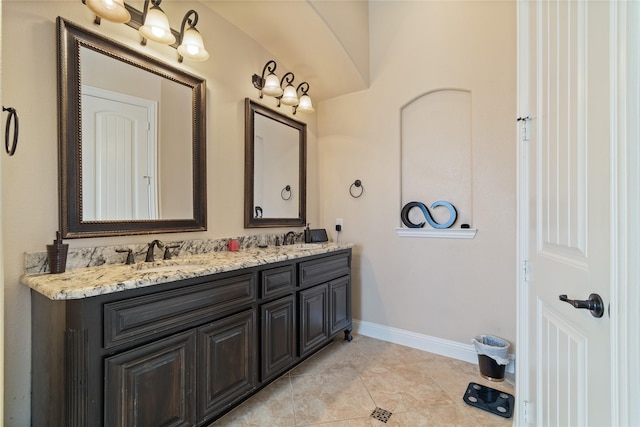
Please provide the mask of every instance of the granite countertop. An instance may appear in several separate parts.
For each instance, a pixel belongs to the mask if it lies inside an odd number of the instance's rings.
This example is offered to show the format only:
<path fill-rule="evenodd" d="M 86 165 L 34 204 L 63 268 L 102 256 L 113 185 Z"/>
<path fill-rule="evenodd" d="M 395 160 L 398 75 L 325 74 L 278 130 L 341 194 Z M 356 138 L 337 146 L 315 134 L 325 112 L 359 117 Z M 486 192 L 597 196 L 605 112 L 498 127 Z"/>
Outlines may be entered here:
<path fill-rule="evenodd" d="M 39 273 L 22 275 L 19 281 L 52 300 L 61 300 L 78 299 L 150 286 L 185 279 L 263 265 L 347 249 L 353 247 L 351 243 L 325 243 L 315 244 L 309 249 L 298 249 L 302 245 L 279 246 L 246 249 L 235 252 L 221 251 L 150 262 L 141 262 L 130 265 L 110 265 L 73 269 L 60 274 Z"/>

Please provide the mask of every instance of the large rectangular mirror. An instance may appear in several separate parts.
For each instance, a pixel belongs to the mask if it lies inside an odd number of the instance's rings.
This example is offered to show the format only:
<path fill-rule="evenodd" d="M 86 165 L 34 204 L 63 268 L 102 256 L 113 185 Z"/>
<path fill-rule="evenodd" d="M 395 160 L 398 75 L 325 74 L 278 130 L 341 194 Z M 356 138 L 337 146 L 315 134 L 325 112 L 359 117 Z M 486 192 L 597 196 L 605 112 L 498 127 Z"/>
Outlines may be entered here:
<path fill-rule="evenodd" d="M 252 101 L 247 98 L 245 104 L 245 228 L 259 227 L 302 226 L 306 224 L 306 124 L 293 119 Z"/>
<path fill-rule="evenodd" d="M 206 91 L 205 80 L 146 56 L 114 41 L 84 29 L 58 17 L 60 169 L 60 228 L 65 238 L 206 230 L 206 162 L 205 151 Z"/>

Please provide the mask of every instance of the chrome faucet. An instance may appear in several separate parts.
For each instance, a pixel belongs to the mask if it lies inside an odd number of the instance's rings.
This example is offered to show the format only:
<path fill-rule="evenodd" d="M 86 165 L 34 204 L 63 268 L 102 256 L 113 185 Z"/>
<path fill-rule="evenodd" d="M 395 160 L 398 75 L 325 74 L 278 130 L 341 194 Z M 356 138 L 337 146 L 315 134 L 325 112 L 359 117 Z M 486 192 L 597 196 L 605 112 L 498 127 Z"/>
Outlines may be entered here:
<path fill-rule="evenodd" d="M 149 243 L 147 252 L 145 260 L 145 262 L 153 262 L 154 260 L 154 247 L 157 245 L 161 250 L 164 246 L 164 245 L 161 241 L 156 239 Z"/>
<path fill-rule="evenodd" d="M 296 243 L 295 242 L 295 232 L 291 231 L 287 232 L 289 233 L 286 233 L 283 239 L 283 245 L 292 244 Z M 287 243 L 287 239 L 290 238 L 290 243 Z"/>

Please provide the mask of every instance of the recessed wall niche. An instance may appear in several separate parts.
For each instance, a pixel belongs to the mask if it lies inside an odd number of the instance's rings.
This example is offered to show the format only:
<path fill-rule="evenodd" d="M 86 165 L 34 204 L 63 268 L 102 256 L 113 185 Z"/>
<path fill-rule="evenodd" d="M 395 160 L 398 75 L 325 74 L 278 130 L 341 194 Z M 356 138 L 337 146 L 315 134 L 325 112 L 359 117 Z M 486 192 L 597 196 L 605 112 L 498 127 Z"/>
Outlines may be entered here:
<path fill-rule="evenodd" d="M 421 229 L 398 228 L 398 235 L 436 235 L 440 237 L 473 237 L 475 230 L 470 230 L 461 234 L 453 231 L 460 230 L 461 224 L 468 224 L 473 228 L 472 166 L 472 118 L 471 111 L 472 95 L 469 90 L 459 89 L 439 89 L 424 94 L 414 99 L 401 108 L 401 203 L 398 213 L 407 202 L 416 201 L 424 203 L 428 207 L 439 199 L 453 203 L 457 211 L 457 219 L 450 229 L 434 230 L 427 224 Z M 430 210 L 434 220 L 439 223 L 447 222 L 450 212 L 445 208 L 439 207 Z M 426 221 L 419 209 L 413 209 L 410 213 L 410 218 L 415 224 Z"/>

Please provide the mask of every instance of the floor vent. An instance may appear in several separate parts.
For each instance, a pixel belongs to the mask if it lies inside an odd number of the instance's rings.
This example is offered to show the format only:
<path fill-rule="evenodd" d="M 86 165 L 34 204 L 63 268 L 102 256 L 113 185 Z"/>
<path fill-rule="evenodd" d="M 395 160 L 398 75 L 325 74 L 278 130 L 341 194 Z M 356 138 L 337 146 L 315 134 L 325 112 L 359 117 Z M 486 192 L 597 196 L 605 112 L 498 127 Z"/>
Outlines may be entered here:
<path fill-rule="evenodd" d="M 384 423 L 387 423 L 390 418 L 392 414 L 392 412 L 377 407 L 371 414 L 370 417 L 378 420 Z"/>

